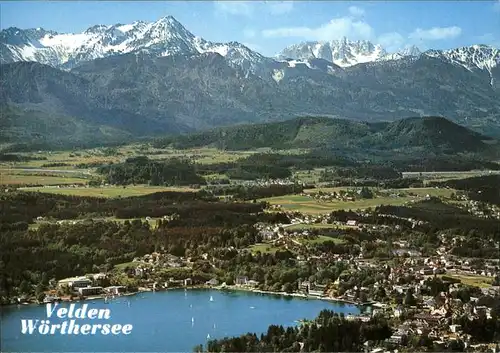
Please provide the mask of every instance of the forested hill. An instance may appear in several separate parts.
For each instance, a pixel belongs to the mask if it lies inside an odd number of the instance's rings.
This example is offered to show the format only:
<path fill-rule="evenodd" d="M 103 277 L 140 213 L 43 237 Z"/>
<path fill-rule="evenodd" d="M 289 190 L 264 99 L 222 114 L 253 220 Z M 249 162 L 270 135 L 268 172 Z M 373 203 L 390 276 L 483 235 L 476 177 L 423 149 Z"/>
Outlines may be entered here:
<path fill-rule="evenodd" d="M 317 117 L 303 117 L 282 122 L 247 125 L 242 125 L 216 129 L 205 132 L 163 138 L 154 142 L 157 147 L 171 145 L 177 148 L 188 148 L 210 146 L 224 149 L 237 150 L 267 147 L 274 148 L 309 148 L 322 147 L 387 150 L 408 149 L 418 149 L 426 151 L 443 153 L 479 152 L 497 149 L 495 141 L 441 117 L 408 118 L 393 122 L 386 122 L 374 123 Z"/>

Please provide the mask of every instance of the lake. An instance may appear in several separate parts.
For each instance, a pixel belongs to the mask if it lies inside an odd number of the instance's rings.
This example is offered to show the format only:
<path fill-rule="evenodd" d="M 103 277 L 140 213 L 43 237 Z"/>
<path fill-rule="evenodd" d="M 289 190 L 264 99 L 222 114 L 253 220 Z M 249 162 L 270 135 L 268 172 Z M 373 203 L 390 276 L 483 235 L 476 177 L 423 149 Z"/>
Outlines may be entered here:
<path fill-rule="evenodd" d="M 151 352 L 156 351 L 179 352 L 191 352 L 196 345 L 206 343 L 208 339 L 236 336 L 249 332 L 264 333 L 271 324 L 287 326 L 297 325 L 296 321 L 304 318 L 313 319 L 323 308 L 339 312 L 357 314 L 360 310 L 355 306 L 321 300 L 305 299 L 238 291 L 196 290 L 180 290 L 150 292 L 113 299 L 107 304 L 102 300 L 88 300 L 74 303 L 77 308 L 81 308 L 83 304 L 88 304 L 89 309 L 109 309 L 110 319 L 75 319 L 77 324 L 132 324 L 133 328 L 129 335 L 101 335 L 99 329 L 95 335 L 63 335 L 59 332 L 53 335 L 40 335 L 37 330 L 32 334 L 22 334 L 21 319 L 47 320 L 47 309 L 45 305 L 28 305 L 3 307 L 1 315 L 1 333 L 2 352 L 30 351 L 35 352 L 133 352 Z M 59 319 L 55 314 L 49 318 L 51 324 L 57 324 L 69 319 Z M 57 308 L 69 308 L 70 303 L 60 303 Z"/>

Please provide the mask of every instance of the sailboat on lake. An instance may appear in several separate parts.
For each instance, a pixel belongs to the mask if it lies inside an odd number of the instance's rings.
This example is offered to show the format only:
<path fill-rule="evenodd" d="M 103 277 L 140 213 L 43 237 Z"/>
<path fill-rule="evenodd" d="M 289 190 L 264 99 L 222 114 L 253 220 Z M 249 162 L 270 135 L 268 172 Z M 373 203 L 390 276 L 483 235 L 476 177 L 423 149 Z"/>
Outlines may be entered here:
<path fill-rule="evenodd" d="M 210 296 L 210 301 L 213 302 L 214 300 L 212 296 Z"/>

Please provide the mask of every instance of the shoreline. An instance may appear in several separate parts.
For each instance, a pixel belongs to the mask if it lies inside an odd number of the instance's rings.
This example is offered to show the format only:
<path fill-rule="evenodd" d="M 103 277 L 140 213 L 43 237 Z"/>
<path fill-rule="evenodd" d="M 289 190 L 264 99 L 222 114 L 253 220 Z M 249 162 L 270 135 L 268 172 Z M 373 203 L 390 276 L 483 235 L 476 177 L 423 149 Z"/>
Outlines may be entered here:
<path fill-rule="evenodd" d="M 258 294 L 280 296 L 285 297 L 298 298 L 310 300 L 321 300 L 359 307 L 357 308 L 370 304 L 366 303 L 356 303 L 356 302 L 343 299 L 323 296 L 313 296 L 301 293 L 294 292 L 290 293 L 286 292 L 280 292 L 268 291 L 257 289 L 233 285 L 229 286 L 215 286 L 197 285 L 199 286 L 176 287 L 154 290 L 147 288 L 140 288 L 137 292 L 123 293 L 112 299 L 137 295 L 142 293 L 151 292 L 159 292 L 175 290 L 199 290 L 201 289 L 206 290 L 210 289 L 219 291 L 240 292 L 248 292 Z M 105 300 L 105 298 L 110 296 L 104 295 L 99 295 L 95 296 L 91 296 L 80 299 L 79 298 L 72 300 L 61 300 L 61 302 L 66 302 L 70 303 L 79 302 L 84 302 L 94 300 Z M 28 302 L 28 303 L 16 303 L 4 305 L 1 305 L 2 307 L 28 305 L 42 305 L 47 303 Z"/>
<path fill-rule="evenodd" d="M 182 287 L 178 287 L 165 290 L 180 289 L 192 290 L 199 289 L 209 289 L 221 291 L 248 292 L 259 294 L 299 298 L 311 300 L 320 300 L 334 302 L 344 304 L 352 305 L 357 307 L 364 306 L 364 303 L 358 303 L 351 301 L 339 298 L 326 297 L 317 296 L 313 296 L 301 293 L 293 292 L 294 293 L 282 292 L 267 291 L 245 287 L 235 286 L 202 286 Z"/>
<path fill-rule="evenodd" d="M 350 301 L 339 298 L 328 297 L 324 296 L 314 296 L 301 293 L 294 292 L 290 293 L 286 292 L 281 292 L 265 291 L 263 290 L 238 287 L 230 287 L 227 289 L 223 287 L 219 288 L 214 287 L 213 289 L 224 290 L 240 291 L 244 291 L 268 295 L 273 295 L 289 297 L 294 297 L 306 299 L 319 300 L 334 302 L 356 306 L 361 306 L 364 304 Z"/>

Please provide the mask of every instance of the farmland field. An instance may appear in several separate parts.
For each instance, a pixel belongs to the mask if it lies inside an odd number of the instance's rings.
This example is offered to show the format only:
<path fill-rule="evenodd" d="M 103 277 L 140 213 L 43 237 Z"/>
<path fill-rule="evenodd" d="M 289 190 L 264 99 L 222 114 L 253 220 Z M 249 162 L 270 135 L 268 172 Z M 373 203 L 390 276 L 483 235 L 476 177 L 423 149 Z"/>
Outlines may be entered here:
<path fill-rule="evenodd" d="M 88 180 L 83 178 L 79 178 L 72 175 L 35 174 L 33 173 L 20 173 L 12 171 L 4 170 L 0 170 L 0 185 L 23 185 L 27 184 L 42 185 L 49 185 L 72 184 L 85 184 Z"/>
<path fill-rule="evenodd" d="M 337 244 L 342 244 L 344 241 L 342 239 L 331 237 L 320 235 L 312 239 L 307 239 L 305 238 L 299 239 L 299 242 L 303 244 L 314 244 L 323 243 L 329 241 L 331 241 Z"/>
<path fill-rule="evenodd" d="M 65 195 L 85 196 L 94 197 L 110 198 L 117 197 L 123 197 L 140 196 L 158 192 L 174 191 L 191 192 L 196 191 L 195 189 L 176 187 L 158 187 L 143 185 L 135 185 L 137 186 L 117 187 L 112 186 L 100 187 L 91 187 L 69 188 L 49 188 L 39 187 L 21 188 L 25 191 L 44 192 Z"/>
<path fill-rule="evenodd" d="M 381 205 L 402 205 L 416 198 L 409 197 L 382 197 L 370 199 L 365 199 L 353 201 L 337 201 L 319 202 L 310 197 L 297 195 L 287 195 L 283 196 L 261 199 L 261 201 L 269 202 L 272 205 L 281 205 L 284 210 L 291 211 L 296 211 L 306 213 L 315 214 L 328 213 L 336 210 L 347 209 L 364 209 Z"/>

